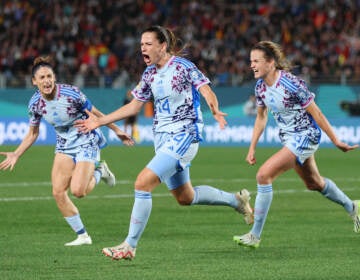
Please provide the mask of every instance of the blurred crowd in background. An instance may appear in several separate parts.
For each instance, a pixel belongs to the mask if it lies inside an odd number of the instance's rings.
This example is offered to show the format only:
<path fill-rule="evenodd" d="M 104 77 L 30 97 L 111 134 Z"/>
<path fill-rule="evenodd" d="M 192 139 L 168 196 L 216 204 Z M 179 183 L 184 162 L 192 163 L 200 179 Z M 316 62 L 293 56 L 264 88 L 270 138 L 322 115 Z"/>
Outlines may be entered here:
<path fill-rule="evenodd" d="M 152 25 L 162 25 L 171 29 L 187 46 L 186 54 L 212 81 L 214 86 L 239 86 L 253 79 L 249 66 L 249 49 L 259 40 L 271 40 L 281 44 L 288 58 L 294 66 L 293 72 L 302 76 L 309 82 L 360 83 L 360 0 L 319 0 L 309 1 L 293 0 L 247 1 L 225 0 L 95 0 L 82 1 L 78 0 L 44 0 L 32 1 L 10 0 L 0 2 L 0 87 L 16 87 L 31 86 L 30 70 L 34 58 L 39 55 L 52 55 L 56 64 L 57 79 L 61 82 L 72 83 L 81 87 L 102 87 L 117 88 L 130 86 L 138 81 L 145 67 L 140 53 L 140 35 L 142 30 Z"/>

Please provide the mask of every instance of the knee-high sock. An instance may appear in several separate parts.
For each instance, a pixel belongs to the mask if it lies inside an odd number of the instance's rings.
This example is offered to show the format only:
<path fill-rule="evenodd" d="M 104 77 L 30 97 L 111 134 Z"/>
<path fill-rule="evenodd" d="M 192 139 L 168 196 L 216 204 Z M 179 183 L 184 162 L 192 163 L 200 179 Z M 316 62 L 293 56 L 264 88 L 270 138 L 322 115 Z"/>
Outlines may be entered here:
<path fill-rule="evenodd" d="M 99 170 L 95 170 L 94 173 L 94 175 L 96 183 L 97 184 L 100 182 L 102 174 L 101 173 Z"/>
<path fill-rule="evenodd" d="M 198 186 L 194 187 L 195 194 L 192 202 L 191 205 L 223 205 L 230 206 L 234 208 L 238 207 L 238 202 L 234 194 L 226 192 L 210 186 L 204 185 L 200 185 L 202 186 Z"/>
<path fill-rule="evenodd" d="M 70 226 L 78 235 L 81 234 L 86 233 L 86 231 L 79 214 L 75 214 L 74 216 L 66 217 L 64 217 L 67 222 Z"/>
<path fill-rule="evenodd" d="M 260 238 L 263 229 L 272 201 L 273 196 L 272 185 L 259 185 L 258 183 L 257 190 L 258 190 L 257 195 L 255 200 L 254 219 L 254 223 L 252 228 L 251 233 L 257 237 Z"/>
<path fill-rule="evenodd" d="M 342 205 L 350 215 L 353 211 L 353 203 L 351 199 L 341 191 L 333 181 L 327 178 L 323 178 L 325 179 L 325 186 L 321 193 L 324 196 L 330 200 L 338 204 Z"/>
<path fill-rule="evenodd" d="M 135 199 L 132 211 L 129 229 L 128 235 L 125 241 L 132 247 L 135 248 L 146 226 L 151 212 L 152 206 L 152 197 L 150 192 L 140 191 L 135 191 Z"/>
<path fill-rule="evenodd" d="M 99 183 L 101 179 L 102 173 L 99 168 L 100 167 L 100 163 L 101 162 L 97 161 L 96 160 L 95 165 L 94 175 L 95 179 L 97 185 Z"/>

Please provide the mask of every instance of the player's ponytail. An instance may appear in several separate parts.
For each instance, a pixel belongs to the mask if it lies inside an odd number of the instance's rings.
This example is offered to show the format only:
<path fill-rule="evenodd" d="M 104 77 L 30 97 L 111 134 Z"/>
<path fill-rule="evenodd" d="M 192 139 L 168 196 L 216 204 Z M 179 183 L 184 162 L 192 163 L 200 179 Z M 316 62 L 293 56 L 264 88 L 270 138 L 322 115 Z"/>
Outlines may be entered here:
<path fill-rule="evenodd" d="M 32 76 L 33 77 L 34 77 L 37 70 L 42 66 L 48 67 L 52 69 L 53 70 L 52 60 L 50 56 L 40 56 L 36 58 L 35 57 L 33 64 L 31 72 Z"/>
<path fill-rule="evenodd" d="M 274 59 L 275 64 L 275 68 L 281 70 L 290 71 L 292 67 L 291 64 L 286 58 L 280 46 L 280 45 L 277 44 L 271 41 L 261 41 L 252 47 L 252 50 L 259 50 L 263 52 L 264 54 L 265 59 L 268 61 L 272 59 Z"/>
<path fill-rule="evenodd" d="M 157 38 L 160 43 L 166 43 L 167 47 L 166 51 L 172 55 L 182 56 L 186 53 L 185 52 L 186 45 L 183 45 L 181 40 L 175 36 L 175 35 L 170 29 L 157 25 L 156 26 L 152 26 L 146 29 L 142 32 L 142 34 L 146 32 L 153 32 L 155 33 Z"/>

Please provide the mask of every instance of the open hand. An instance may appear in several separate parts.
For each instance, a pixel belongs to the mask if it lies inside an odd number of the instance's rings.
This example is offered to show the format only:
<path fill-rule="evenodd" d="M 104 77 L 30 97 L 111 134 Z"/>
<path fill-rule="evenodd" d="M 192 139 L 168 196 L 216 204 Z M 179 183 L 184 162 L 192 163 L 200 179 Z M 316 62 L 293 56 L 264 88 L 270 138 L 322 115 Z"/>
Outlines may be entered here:
<path fill-rule="evenodd" d="M 224 129 L 227 124 L 227 122 L 225 118 L 226 115 L 227 117 L 227 113 L 221 112 L 222 111 L 217 111 L 217 112 L 213 114 L 213 116 L 218 123 L 219 123 L 220 129 Z"/>
<path fill-rule="evenodd" d="M 0 152 L 0 155 L 7 157 L 0 163 L 0 170 L 5 170 L 10 169 L 10 171 L 12 171 L 15 165 L 18 160 L 19 157 L 13 152 Z"/>
<path fill-rule="evenodd" d="M 122 141 L 124 145 L 131 146 L 133 146 L 135 143 L 134 139 L 129 135 L 126 133 L 122 131 L 118 131 L 120 132 L 116 132 L 117 137 Z"/>
<path fill-rule="evenodd" d="M 351 146 L 346 143 L 342 142 L 340 142 L 336 144 L 337 148 L 338 148 L 344 152 L 346 152 L 352 150 L 353 150 L 359 147 L 359 145 L 358 144 L 354 145 Z"/>
<path fill-rule="evenodd" d="M 92 113 L 86 109 L 85 111 L 88 115 L 88 118 L 84 120 L 77 120 L 74 122 L 74 126 L 77 127 L 79 131 L 83 133 L 87 133 L 97 128 L 101 125 L 98 118 Z"/>

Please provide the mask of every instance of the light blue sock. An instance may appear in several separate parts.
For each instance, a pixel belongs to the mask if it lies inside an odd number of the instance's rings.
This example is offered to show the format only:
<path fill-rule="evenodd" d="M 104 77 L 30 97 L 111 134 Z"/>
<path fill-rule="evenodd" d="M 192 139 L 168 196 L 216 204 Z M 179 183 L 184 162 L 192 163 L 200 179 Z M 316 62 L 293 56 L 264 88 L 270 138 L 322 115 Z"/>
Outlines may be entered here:
<path fill-rule="evenodd" d="M 223 205 L 230 206 L 234 208 L 238 207 L 238 202 L 234 194 L 223 191 L 210 186 L 204 185 L 200 185 L 202 186 L 198 186 L 194 187 L 195 194 L 192 202 L 191 205 Z"/>
<path fill-rule="evenodd" d="M 152 197 L 151 192 L 139 191 L 135 191 L 135 199 L 132 211 L 129 229 L 128 235 L 125 241 L 132 247 L 136 248 L 138 242 L 146 226 L 151 212 L 152 206 Z"/>
<path fill-rule="evenodd" d="M 85 233 L 86 231 L 79 214 L 76 214 L 76 215 L 68 217 L 64 217 L 67 222 L 70 226 L 78 235 L 81 234 Z"/>
<path fill-rule="evenodd" d="M 272 202 L 273 194 L 272 185 L 259 185 L 258 183 L 257 188 L 257 195 L 255 200 L 254 219 L 254 223 L 251 232 L 254 235 L 258 238 L 260 238 L 270 207 Z"/>
<path fill-rule="evenodd" d="M 325 186 L 321 193 L 324 196 L 330 200 L 338 204 L 342 205 L 350 215 L 353 211 L 353 203 L 351 199 L 341 191 L 333 181 L 327 178 L 323 178 L 325 179 Z"/>
<path fill-rule="evenodd" d="M 99 170 L 95 169 L 94 172 L 94 176 L 96 181 L 96 185 L 97 184 L 100 182 L 102 174 Z"/>

